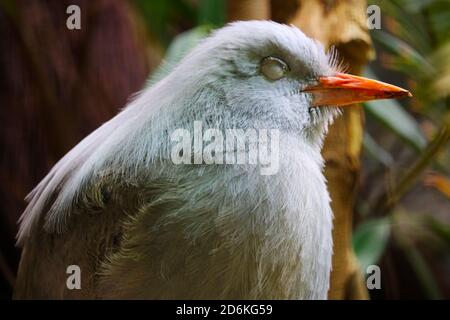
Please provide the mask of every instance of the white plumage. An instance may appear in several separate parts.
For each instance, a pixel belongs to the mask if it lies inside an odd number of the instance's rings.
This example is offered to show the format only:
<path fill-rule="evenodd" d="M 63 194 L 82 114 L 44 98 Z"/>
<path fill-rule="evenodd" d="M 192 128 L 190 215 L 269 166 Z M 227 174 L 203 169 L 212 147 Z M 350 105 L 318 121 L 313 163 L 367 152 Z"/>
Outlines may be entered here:
<path fill-rule="evenodd" d="M 140 186 L 168 180 L 171 187 L 151 199 L 140 198 L 139 214 L 124 209 L 125 236 L 118 251 L 98 259 L 103 263 L 97 273 L 102 274 L 99 288 L 108 288 L 107 295 L 94 287 L 95 297 L 160 298 L 240 298 L 327 299 L 332 251 L 332 215 L 329 196 L 322 170 L 321 145 L 328 125 L 336 113 L 327 108 L 311 108 L 311 96 L 301 90 L 321 76 L 329 76 L 337 72 L 335 64 L 320 44 L 308 38 L 296 28 L 271 22 L 250 21 L 233 23 L 213 33 L 182 60 L 168 76 L 136 96 L 122 112 L 93 132 L 57 163 L 48 175 L 28 196 L 29 204 L 22 217 L 19 240 L 25 246 L 34 233 L 64 234 L 72 232 L 73 212 L 100 193 L 96 185 L 105 180 L 117 199 L 113 185 Z M 262 176 L 256 165 L 174 165 L 170 159 L 170 133 L 177 128 L 192 128 L 193 121 L 203 121 L 204 125 L 217 128 L 263 128 L 280 130 L 280 169 L 276 175 Z M 286 76 L 274 82 L 260 73 L 260 60 L 269 56 L 283 59 L 290 69 Z M 152 208 L 165 201 L 169 203 L 146 230 L 138 226 L 140 219 L 152 214 Z M 141 264 L 151 264 L 141 266 L 130 257 L 130 250 L 135 250 Z"/>

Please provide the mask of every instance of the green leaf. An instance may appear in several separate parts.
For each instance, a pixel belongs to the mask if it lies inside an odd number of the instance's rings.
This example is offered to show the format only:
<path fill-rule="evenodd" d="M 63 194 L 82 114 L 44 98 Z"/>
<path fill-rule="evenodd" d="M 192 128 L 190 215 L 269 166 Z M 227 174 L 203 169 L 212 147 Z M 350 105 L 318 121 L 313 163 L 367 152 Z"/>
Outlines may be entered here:
<path fill-rule="evenodd" d="M 394 133 L 411 146 L 418 151 L 420 151 L 424 149 L 427 143 L 417 123 L 413 117 L 405 111 L 401 105 L 395 100 L 374 100 L 372 101 L 365 102 L 365 110 L 382 123 Z M 364 74 L 370 78 L 376 78 L 370 71 L 366 71 Z"/>
<path fill-rule="evenodd" d="M 394 32 L 396 36 L 406 41 L 419 51 L 424 55 L 430 51 L 430 38 L 427 30 L 426 21 L 422 14 L 408 10 L 405 5 L 404 1 L 397 1 L 399 0 L 391 1 L 379 0 L 374 2 L 381 7 L 385 18 L 392 19 L 398 23 L 394 28 L 386 27 L 390 32 Z M 380 30 L 374 30 L 370 33 L 374 36 L 378 34 Z"/>
<path fill-rule="evenodd" d="M 372 219 L 359 225 L 356 229 L 353 236 L 353 247 L 360 264 L 363 274 L 366 274 L 367 267 L 377 263 L 385 249 L 389 239 L 391 227 L 390 219 L 387 217 L 382 218 Z"/>
<path fill-rule="evenodd" d="M 135 0 L 134 3 L 136 6 L 139 13 L 143 16 L 144 20 L 148 27 L 148 29 L 164 46 L 168 40 L 167 23 L 170 13 L 170 1 L 155 1 Z"/>
<path fill-rule="evenodd" d="M 385 166 L 388 167 L 392 167 L 394 163 L 394 161 L 390 153 L 387 151 L 376 142 L 372 137 L 372 136 L 365 132 L 363 142 L 363 146 L 364 148 L 371 157 L 377 160 Z"/>
<path fill-rule="evenodd" d="M 442 295 L 436 278 L 426 258 L 418 247 L 419 242 L 420 244 L 419 238 L 415 237 L 415 234 L 423 234 L 429 232 L 429 224 L 427 224 L 428 217 L 418 215 L 418 214 L 410 211 L 408 213 L 402 210 L 391 213 L 392 224 L 395 226 L 392 234 L 396 247 L 400 248 L 410 267 L 415 274 L 414 281 L 421 285 L 428 299 L 442 299 Z M 422 243 L 421 247 L 424 249 L 424 243 Z"/>
<path fill-rule="evenodd" d="M 411 11 L 417 13 L 419 12 L 434 2 L 436 1 L 434 0 L 409 0 L 405 1 L 401 1 L 405 8 L 409 11 Z"/>
<path fill-rule="evenodd" d="M 422 74 L 430 76 L 434 71 L 432 65 L 428 62 L 426 58 L 411 46 L 404 41 L 388 33 L 382 31 L 372 33 L 373 40 L 381 45 L 386 51 L 392 54 L 396 57 L 401 58 L 401 62 L 409 67 L 409 71 L 413 67 L 415 71 L 420 71 Z"/>
<path fill-rule="evenodd" d="M 446 0 L 437 1 L 435 0 L 430 6 L 425 9 L 428 9 L 424 12 L 428 20 L 432 27 L 433 32 L 436 39 L 441 43 L 447 41 L 450 37 L 450 1 Z"/>
<path fill-rule="evenodd" d="M 417 248 L 413 246 L 409 246 L 403 250 L 406 256 L 409 261 L 411 266 L 416 274 L 419 282 L 422 286 L 426 293 L 429 299 L 442 299 L 439 287 L 434 276 L 425 259 L 421 253 Z"/>
<path fill-rule="evenodd" d="M 146 0 L 133 0 L 132 2 L 136 7 L 136 11 L 142 16 L 145 23 L 150 34 L 154 36 L 163 47 L 167 47 L 177 31 L 177 24 L 188 25 L 194 25 L 196 21 L 197 15 L 196 7 L 188 1 L 180 0 L 156 0 L 152 1 Z"/>
<path fill-rule="evenodd" d="M 427 222 L 430 228 L 434 233 L 437 236 L 445 243 L 448 248 L 450 248 L 450 226 L 442 222 L 435 218 L 430 216 L 431 217 L 427 217 Z"/>
<path fill-rule="evenodd" d="M 173 68 L 203 39 L 209 34 L 213 27 L 208 25 L 203 25 L 182 33 L 176 37 L 170 45 L 166 53 L 164 60 L 151 76 L 148 82 L 148 86 L 152 85 L 163 78 L 170 73 Z"/>
<path fill-rule="evenodd" d="M 225 0 L 200 0 L 198 12 L 198 24 L 211 24 L 215 26 L 222 26 L 225 22 Z"/>
<path fill-rule="evenodd" d="M 381 122 L 394 133 L 411 146 L 418 151 L 420 151 L 424 149 L 426 145 L 426 140 L 422 134 L 419 127 L 412 116 L 407 113 L 398 102 L 391 100 L 379 100 L 377 101 L 370 101 L 365 103 L 366 108 L 365 110 Z"/>

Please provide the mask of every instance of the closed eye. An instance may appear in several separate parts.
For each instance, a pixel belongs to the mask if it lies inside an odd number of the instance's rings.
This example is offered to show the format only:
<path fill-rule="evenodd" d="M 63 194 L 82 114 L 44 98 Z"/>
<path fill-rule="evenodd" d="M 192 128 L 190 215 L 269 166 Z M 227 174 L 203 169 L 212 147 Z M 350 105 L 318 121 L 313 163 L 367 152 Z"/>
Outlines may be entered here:
<path fill-rule="evenodd" d="M 263 75 L 268 79 L 274 81 L 278 80 L 284 77 L 289 71 L 289 67 L 286 62 L 278 58 L 270 56 L 263 58 L 260 65 L 260 70 Z"/>

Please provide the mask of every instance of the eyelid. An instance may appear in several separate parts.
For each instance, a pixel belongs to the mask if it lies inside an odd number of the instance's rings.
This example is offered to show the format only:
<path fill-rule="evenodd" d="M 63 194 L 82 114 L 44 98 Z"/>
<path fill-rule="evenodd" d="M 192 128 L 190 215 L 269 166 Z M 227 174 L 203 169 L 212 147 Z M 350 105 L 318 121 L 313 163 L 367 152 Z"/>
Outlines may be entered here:
<path fill-rule="evenodd" d="M 267 78 L 274 81 L 283 78 L 290 70 L 289 66 L 286 62 L 279 58 L 272 56 L 268 56 L 264 58 L 263 58 L 260 63 L 260 70 L 263 75 Z M 273 69 L 276 67 L 280 68 L 279 70 Z"/>
<path fill-rule="evenodd" d="M 277 62 L 287 70 L 285 71 L 290 71 L 290 68 L 288 64 L 282 59 L 275 56 L 266 56 L 268 57 L 264 57 L 261 61 L 261 64 L 265 62 L 266 61 L 275 61 Z"/>

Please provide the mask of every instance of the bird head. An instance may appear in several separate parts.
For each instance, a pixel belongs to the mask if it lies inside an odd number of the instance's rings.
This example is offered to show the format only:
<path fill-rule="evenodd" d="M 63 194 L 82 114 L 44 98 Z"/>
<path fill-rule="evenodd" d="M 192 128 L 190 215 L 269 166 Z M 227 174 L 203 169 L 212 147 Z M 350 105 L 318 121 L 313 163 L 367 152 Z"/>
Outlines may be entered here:
<path fill-rule="evenodd" d="M 211 123 L 227 123 L 229 127 L 275 128 L 297 134 L 302 137 L 309 137 L 322 134 L 330 122 L 338 112 L 338 107 L 369 100 L 398 97 L 409 95 L 408 91 L 388 84 L 343 73 L 335 53 L 327 52 L 320 43 L 308 37 L 295 27 L 267 21 L 234 22 L 216 31 L 193 50 L 178 66 L 171 75 L 178 83 L 177 87 L 188 88 L 188 94 L 183 90 L 183 97 L 195 95 L 194 103 L 189 104 L 190 115 Z"/>

